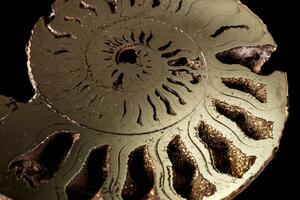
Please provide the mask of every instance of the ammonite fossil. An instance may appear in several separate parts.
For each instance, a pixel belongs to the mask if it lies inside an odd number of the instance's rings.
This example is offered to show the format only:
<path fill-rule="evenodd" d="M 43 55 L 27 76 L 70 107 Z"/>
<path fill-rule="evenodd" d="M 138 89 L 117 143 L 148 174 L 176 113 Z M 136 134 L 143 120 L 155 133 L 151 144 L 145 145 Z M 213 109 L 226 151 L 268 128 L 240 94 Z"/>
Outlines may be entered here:
<path fill-rule="evenodd" d="M 276 49 L 276 45 L 262 21 L 237 0 L 57 0 L 53 5 L 53 13 L 49 16 L 39 20 L 34 28 L 32 37 L 27 47 L 29 76 L 36 92 L 30 103 L 20 103 L 4 96 L 0 96 L 0 135 L 6 135 L 0 146 L 0 193 L 15 200 L 33 200 L 48 199 L 88 200 L 105 199 L 141 200 L 152 199 L 170 200 L 231 199 L 248 185 L 263 169 L 272 158 L 279 144 L 287 113 L 287 88 L 286 73 L 275 72 L 266 77 L 259 73 L 262 66 Z"/>

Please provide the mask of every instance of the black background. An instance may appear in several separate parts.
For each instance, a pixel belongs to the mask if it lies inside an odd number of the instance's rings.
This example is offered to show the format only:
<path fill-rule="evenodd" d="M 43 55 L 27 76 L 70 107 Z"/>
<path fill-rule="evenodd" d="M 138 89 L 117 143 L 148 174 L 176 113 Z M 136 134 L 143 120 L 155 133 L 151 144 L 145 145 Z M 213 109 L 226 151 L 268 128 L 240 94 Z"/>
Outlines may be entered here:
<path fill-rule="evenodd" d="M 296 10 L 296 6 L 289 1 L 245 0 L 241 0 L 245 4 L 264 21 L 278 46 L 277 50 L 272 56 L 270 60 L 265 64 L 263 73 L 269 74 L 271 72 L 275 70 L 280 70 L 288 73 L 289 91 L 289 117 L 285 127 L 279 150 L 275 157 L 258 178 L 242 193 L 235 199 L 240 200 L 265 199 L 283 199 L 290 200 L 299 199 L 299 184 L 296 183 L 299 177 L 299 169 L 298 164 L 299 158 L 299 143 L 297 117 L 299 112 L 299 108 L 297 100 L 299 96 L 299 74 L 297 69 L 298 65 L 296 61 L 298 52 L 297 48 L 299 41 L 297 39 L 295 25 L 299 23 L 299 15 Z"/>
<path fill-rule="evenodd" d="M 299 81 L 297 70 L 298 65 L 296 62 L 297 58 L 298 36 L 297 26 L 299 25 L 297 12 L 293 12 L 297 5 L 292 5 L 290 1 L 241 0 L 266 23 L 278 46 L 277 50 L 263 68 L 263 74 L 270 74 L 274 69 L 288 72 L 290 114 L 283 135 L 280 148 L 272 162 L 266 168 L 260 176 L 243 192 L 234 199 L 239 200 L 270 199 L 297 199 L 297 180 L 299 171 L 297 163 L 299 158 L 298 152 L 298 131 L 297 116 L 299 107 L 297 103 L 298 95 L 298 90 L 297 86 Z M 24 48 L 29 38 L 31 29 L 39 16 L 44 15 L 49 11 L 49 4 L 52 0 L 27 0 L 9 1 L 1 2 L 1 16 L 1 33 L 4 34 L 1 38 L 1 44 L 2 48 L 1 57 L 0 80 L 0 95 L 12 96 L 19 101 L 27 102 L 33 94 L 33 90 L 27 78 L 26 69 L 26 61 L 27 59 Z"/>

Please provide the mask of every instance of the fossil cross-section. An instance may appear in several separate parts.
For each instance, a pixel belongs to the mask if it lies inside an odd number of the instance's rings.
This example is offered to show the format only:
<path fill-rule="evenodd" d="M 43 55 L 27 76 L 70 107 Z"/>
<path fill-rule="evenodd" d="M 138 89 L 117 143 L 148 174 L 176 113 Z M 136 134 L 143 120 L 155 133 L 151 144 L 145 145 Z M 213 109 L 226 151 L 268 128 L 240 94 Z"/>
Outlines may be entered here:
<path fill-rule="evenodd" d="M 56 0 L 52 6 L 52 14 L 41 18 L 34 27 L 30 41 L 26 47 L 28 59 L 28 76 L 36 93 L 28 103 L 21 103 L 9 97 L 0 96 L 0 132 L 2 139 L 0 147 L 0 193 L 14 200 L 104 200 L 122 199 L 127 200 L 206 200 L 231 199 L 245 188 L 257 176 L 273 157 L 278 147 L 287 115 L 287 80 L 285 72 L 275 72 L 267 76 L 260 73 L 264 64 L 276 49 L 276 45 L 266 27 L 259 18 L 237 0 Z"/>

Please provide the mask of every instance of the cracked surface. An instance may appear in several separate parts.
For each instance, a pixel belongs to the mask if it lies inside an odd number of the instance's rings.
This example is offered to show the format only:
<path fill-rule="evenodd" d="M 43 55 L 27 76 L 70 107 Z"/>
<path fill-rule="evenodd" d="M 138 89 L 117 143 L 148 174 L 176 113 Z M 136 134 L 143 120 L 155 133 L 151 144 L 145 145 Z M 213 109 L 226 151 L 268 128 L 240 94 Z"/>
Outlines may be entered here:
<path fill-rule="evenodd" d="M 26 48 L 28 56 L 28 75 L 36 94 L 29 102 L 0 96 L 0 132 L 3 141 L 0 146 L 0 193 L 15 200 L 40 200 L 46 197 L 50 200 L 83 199 L 101 200 L 122 199 L 157 199 L 188 200 L 205 199 L 211 200 L 230 199 L 249 185 L 271 159 L 277 149 L 286 118 L 287 100 L 287 88 L 286 73 L 276 72 L 268 76 L 258 74 L 261 68 L 277 47 L 262 21 L 237 0 L 180 0 L 172 1 L 104 0 L 68 1 L 54 1 L 51 14 L 40 19 L 34 27 L 32 37 Z M 7 172 L 8 166 L 16 171 L 32 188 L 17 179 L 14 173 Z M 64 135 L 63 140 L 57 139 L 59 133 Z"/>

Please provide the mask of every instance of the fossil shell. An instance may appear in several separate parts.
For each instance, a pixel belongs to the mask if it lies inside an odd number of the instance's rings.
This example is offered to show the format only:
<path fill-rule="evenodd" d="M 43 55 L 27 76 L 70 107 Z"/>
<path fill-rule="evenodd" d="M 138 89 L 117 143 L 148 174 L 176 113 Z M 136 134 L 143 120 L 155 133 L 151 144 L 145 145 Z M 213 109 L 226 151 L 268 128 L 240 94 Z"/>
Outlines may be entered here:
<path fill-rule="evenodd" d="M 47 195 L 47 199 L 91 200 L 110 199 L 139 200 L 169 199 L 173 200 L 230 199 L 245 188 L 264 168 L 277 150 L 286 118 L 287 102 L 287 82 L 285 72 L 275 72 L 268 76 L 259 75 L 261 68 L 275 50 L 276 45 L 261 20 L 237 0 L 102 0 L 70 1 L 56 0 L 51 15 L 38 21 L 27 49 L 29 74 L 36 93 L 29 103 L 23 104 L 5 97 L 0 96 L 0 135 L 9 135 L 0 147 L 0 192 L 16 200 L 41 200 Z M 23 180 L 16 179 L 15 175 Z"/>

